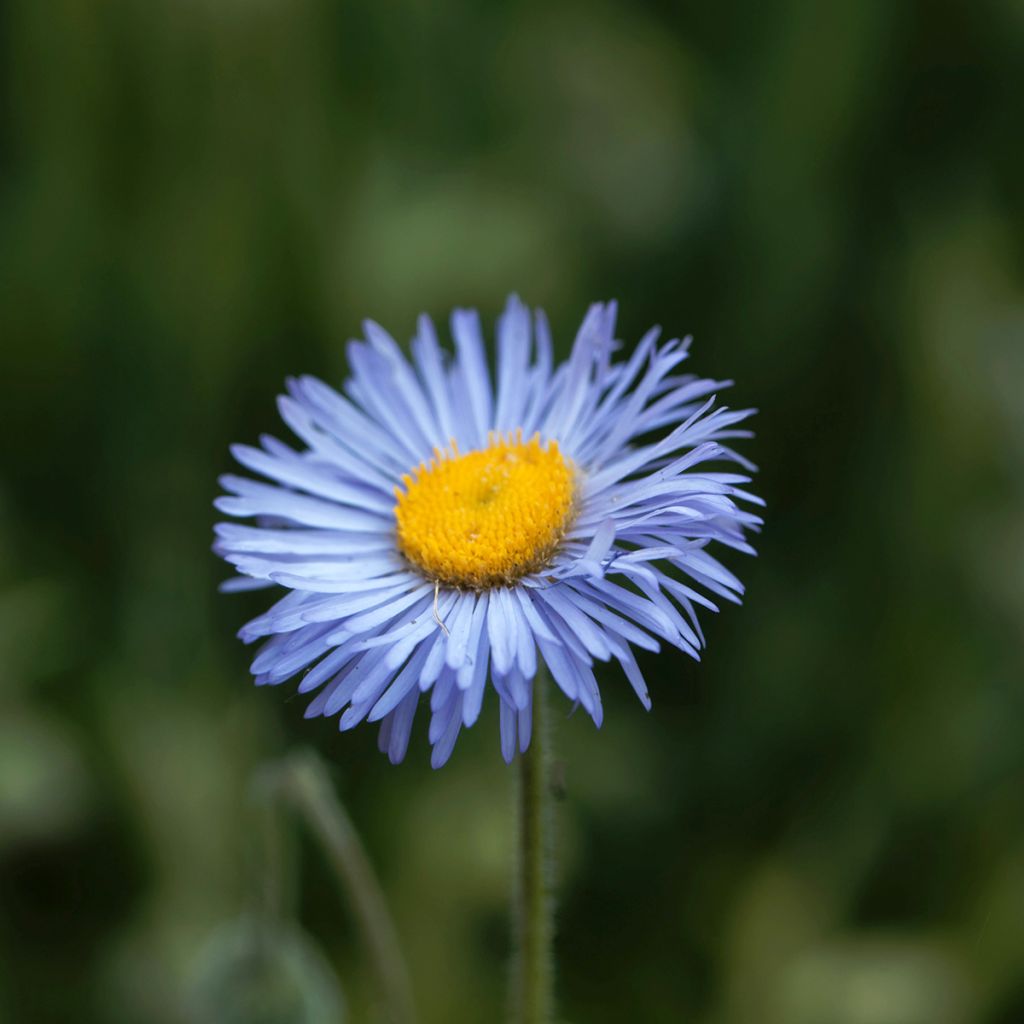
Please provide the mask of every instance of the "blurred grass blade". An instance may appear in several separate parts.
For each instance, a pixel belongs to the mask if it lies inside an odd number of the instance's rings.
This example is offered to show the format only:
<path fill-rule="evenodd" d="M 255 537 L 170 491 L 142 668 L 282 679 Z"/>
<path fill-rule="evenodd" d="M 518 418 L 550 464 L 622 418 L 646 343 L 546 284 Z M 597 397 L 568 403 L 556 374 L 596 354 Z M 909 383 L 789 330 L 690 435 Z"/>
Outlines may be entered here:
<path fill-rule="evenodd" d="M 357 833 L 343 805 L 336 795 L 323 763 L 311 751 L 289 758 L 284 765 L 282 780 L 284 794 L 301 815 L 322 845 L 333 868 L 344 895 L 350 902 L 361 929 L 384 995 L 391 1024 L 415 1024 L 416 1016 L 409 976 L 395 928 L 378 881 Z"/>

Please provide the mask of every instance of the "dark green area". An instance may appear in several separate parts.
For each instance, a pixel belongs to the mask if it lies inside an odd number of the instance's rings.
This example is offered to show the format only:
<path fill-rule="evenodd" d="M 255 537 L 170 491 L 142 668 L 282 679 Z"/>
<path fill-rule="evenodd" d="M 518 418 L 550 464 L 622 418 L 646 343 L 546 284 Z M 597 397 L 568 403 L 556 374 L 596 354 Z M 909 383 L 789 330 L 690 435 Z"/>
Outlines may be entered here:
<path fill-rule="evenodd" d="M 249 780 L 262 760 L 311 743 L 333 764 L 396 912 L 426 1024 L 500 1020 L 508 951 L 512 777 L 499 758 L 495 700 L 446 768 L 433 774 L 421 719 L 407 763 L 394 769 L 376 752 L 373 732 L 304 721 L 288 688 L 256 692 L 234 632 L 267 595 L 217 596 L 224 568 L 209 554 L 216 476 L 230 467 L 227 446 L 266 431 L 283 434 L 272 399 L 290 372 L 341 382 L 344 344 L 367 315 L 410 337 L 416 314 L 477 305 L 491 323 L 511 289 L 548 310 L 564 353 L 588 301 L 621 300 L 620 335 L 631 345 L 652 322 L 694 336 L 693 369 L 738 382 L 730 401 L 757 406 L 758 489 L 769 500 L 757 559 L 729 560 L 749 584 L 744 606 L 705 619 L 709 648 L 701 665 L 673 653 L 644 658 L 655 710 L 646 715 L 614 672 L 602 676 L 607 724 L 555 713 L 567 798 L 560 805 L 559 989 L 565 1021 L 705 1024 L 1019 1024 L 1024 1019 L 1024 14 L 1017 3 L 329 3 L 327 0 L 14 0 L 0 10 L 0 1020 L 38 1024 L 174 1024 L 199 1019 L 196 1001 L 262 1007 L 253 1020 L 330 1020 L 338 975 L 351 1021 L 378 1020 L 369 964 L 318 852 L 301 844 L 300 936 L 274 974 L 260 973 L 233 1004 L 220 990 L 258 955 L 245 946 L 260 832 Z"/>

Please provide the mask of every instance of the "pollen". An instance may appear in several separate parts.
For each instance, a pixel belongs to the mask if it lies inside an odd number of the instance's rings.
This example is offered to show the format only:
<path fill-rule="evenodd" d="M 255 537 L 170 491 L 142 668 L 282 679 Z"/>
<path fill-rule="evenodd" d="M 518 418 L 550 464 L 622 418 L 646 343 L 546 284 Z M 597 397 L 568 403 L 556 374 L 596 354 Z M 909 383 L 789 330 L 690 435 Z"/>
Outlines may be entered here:
<path fill-rule="evenodd" d="M 395 488 L 398 547 L 407 559 L 431 581 L 464 589 L 481 589 L 511 584 L 528 574 L 547 567 L 572 519 L 574 502 L 574 475 L 571 465 L 562 455 L 555 440 L 543 445 L 538 434 L 523 442 L 521 430 L 507 435 L 489 435 L 488 447 L 461 454 L 453 440 L 448 450 L 437 449 L 429 465 L 423 464 L 403 477 L 404 488 Z"/>

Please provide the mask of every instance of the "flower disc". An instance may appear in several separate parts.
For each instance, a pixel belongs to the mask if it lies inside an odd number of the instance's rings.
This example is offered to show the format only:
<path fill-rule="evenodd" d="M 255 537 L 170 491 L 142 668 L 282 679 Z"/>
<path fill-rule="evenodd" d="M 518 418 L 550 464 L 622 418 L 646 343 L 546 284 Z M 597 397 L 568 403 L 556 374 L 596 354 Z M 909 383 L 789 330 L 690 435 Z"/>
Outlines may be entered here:
<path fill-rule="evenodd" d="M 406 490 L 396 489 L 395 513 L 399 546 L 406 558 L 431 580 L 459 588 L 478 589 L 511 584 L 525 575 L 543 569 L 557 549 L 573 513 L 574 474 L 554 441 L 543 447 L 538 434 L 525 443 L 520 432 L 503 437 L 491 435 L 488 447 L 461 455 L 453 444 L 451 451 L 436 450 L 429 466 L 422 464 L 411 474 L 403 477 Z"/>

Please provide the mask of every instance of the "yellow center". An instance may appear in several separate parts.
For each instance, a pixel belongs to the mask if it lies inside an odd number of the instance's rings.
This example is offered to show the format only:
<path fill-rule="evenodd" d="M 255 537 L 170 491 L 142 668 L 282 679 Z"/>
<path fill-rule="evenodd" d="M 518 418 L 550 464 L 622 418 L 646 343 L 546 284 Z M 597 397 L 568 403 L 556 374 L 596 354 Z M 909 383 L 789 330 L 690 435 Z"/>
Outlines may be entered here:
<path fill-rule="evenodd" d="M 544 568 L 554 553 L 572 516 L 574 493 L 573 472 L 553 440 L 543 448 L 538 435 L 524 443 L 521 430 L 503 437 L 490 434 L 488 448 L 461 455 L 453 441 L 450 452 L 437 449 L 429 466 L 423 464 L 402 479 L 406 489 L 395 488 L 398 546 L 407 559 L 430 579 L 446 585 L 477 589 L 510 584 L 527 574 Z"/>

